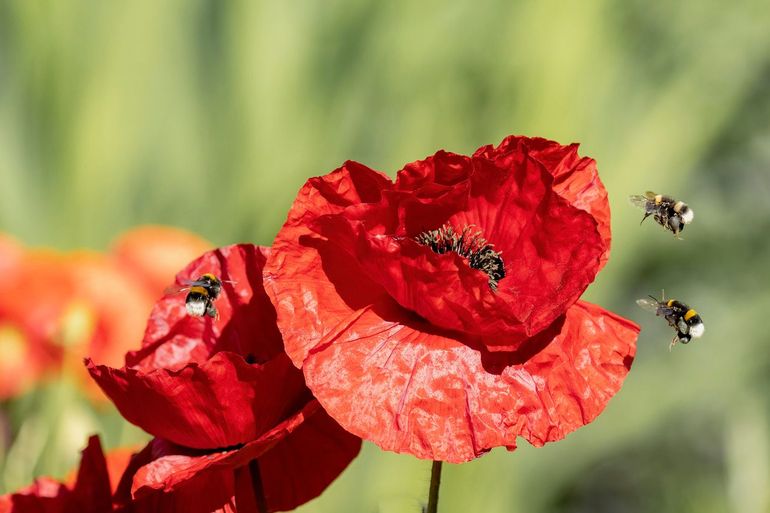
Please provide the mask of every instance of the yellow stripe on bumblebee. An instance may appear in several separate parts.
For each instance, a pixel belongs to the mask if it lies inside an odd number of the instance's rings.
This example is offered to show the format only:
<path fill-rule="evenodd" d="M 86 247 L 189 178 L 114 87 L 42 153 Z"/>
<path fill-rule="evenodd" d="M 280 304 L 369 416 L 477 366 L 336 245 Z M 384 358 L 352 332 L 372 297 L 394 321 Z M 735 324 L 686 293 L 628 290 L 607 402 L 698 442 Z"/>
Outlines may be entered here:
<path fill-rule="evenodd" d="M 701 337 L 705 330 L 705 326 L 700 316 L 697 311 L 681 301 L 674 299 L 665 300 L 665 297 L 659 300 L 650 295 L 648 300 L 647 298 L 637 300 L 637 304 L 645 310 L 655 313 L 657 316 L 665 318 L 670 327 L 674 329 L 676 333 L 669 347 L 670 349 L 678 342 L 682 344 L 687 344 L 693 340 Z"/>
<path fill-rule="evenodd" d="M 647 191 L 644 196 L 640 195 L 635 195 L 629 196 L 630 203 L 636 207 L 644 210 L 644 214 L 642 222 L 649 217 L 653 218 L 655 222 L 674 234 L 675 237 L 680 238 L 679 234 L 684 230 L 685 226 L 692 222 L 694 215 L 693 210 L 684 202 L 667 195 Z"/>

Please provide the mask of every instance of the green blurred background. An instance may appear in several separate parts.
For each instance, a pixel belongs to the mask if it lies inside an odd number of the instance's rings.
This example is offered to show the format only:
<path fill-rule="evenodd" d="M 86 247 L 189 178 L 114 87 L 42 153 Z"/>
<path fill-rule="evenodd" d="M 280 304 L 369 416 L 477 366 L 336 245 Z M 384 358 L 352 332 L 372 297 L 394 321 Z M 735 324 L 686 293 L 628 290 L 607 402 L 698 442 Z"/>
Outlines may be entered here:
<path fill-rule="evenodd" d="M 653 2 L 639 0 L 439 2 L 390 1 L 126 2 L 25 0 L 0 3 L 0 229 L 33 246 L 104 249 L 118 233 L 140 223 L 162 223 L 188 228 L 221 245 L 243 240 L 269 245 L 301 183 L 352 158 L 389 173 L 440 148 L 465 153 L 514 133 L 581 142 L 581 153 L 596 158 L 613 208 L 613 254 L 587 297 L 642 324 L 637 360 L 622 390 L 593 424 L 541 450 L 523 444 L 514 454 L 498 449 L 470 464 L 445 466 L 440 506 L 441 512 L 770 512 L 770 341 L 766 322 L 770 299 L 770 5 L 766 0 Z M 40 474 L 64 475 L 74 463 L 89 431 L 97 430 L 111 447 L 143 439 L 136 429 L 126 428 L 114 411 L 95 410 L 65 383 L 5 404 L 7 452 L 0 453 L 0 492 L 15 489 Z M 300 509 L 305 512 L 417 512 L 427 490 L 430 463 L 366 446 L 361 456 L 322 497 Z M 662 290 L 697 307 L 708 326 L 703 340 L 667 351 L 672 334 L 665 322 L 635 307 L 634 299 Z M 695 209 L 695 220 L 680 242 L 649 221 L 640 227 L 641 212 L 628 205 L 627 196 L 649 189 L 681 197 Z"/>

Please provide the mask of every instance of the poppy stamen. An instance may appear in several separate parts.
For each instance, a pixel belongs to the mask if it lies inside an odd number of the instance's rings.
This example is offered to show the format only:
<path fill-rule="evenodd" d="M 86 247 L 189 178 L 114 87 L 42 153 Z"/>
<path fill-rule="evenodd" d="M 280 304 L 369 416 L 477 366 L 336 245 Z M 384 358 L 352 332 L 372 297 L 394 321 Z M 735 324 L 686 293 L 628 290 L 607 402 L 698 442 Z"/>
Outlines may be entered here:
<path fill-rule="evenodd" d="M 471 226 L 465 226 L 459 233 L 450 225 L 446 224 L 437 229 L 425 231 L 414 237 L 417 243 L 427 246 L 437 254 L 442 254 L 453 252 L 466 259 L 470 267 L 481 271 L 487 274 L 490 287 L 493 291 L 497 289 L 499 280 L 505 277 L 504 265 L 500 252 L 494 250 L 493 245 L 488 243 L 481 231 L 473 231 Z"/>

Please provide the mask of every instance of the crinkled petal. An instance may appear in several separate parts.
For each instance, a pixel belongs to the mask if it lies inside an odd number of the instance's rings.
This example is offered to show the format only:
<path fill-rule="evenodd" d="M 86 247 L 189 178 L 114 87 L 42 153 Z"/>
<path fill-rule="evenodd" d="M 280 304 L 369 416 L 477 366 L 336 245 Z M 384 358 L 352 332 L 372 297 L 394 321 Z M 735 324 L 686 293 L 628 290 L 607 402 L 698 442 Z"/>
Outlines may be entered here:
<path fill-rule="evenodd" d="M 504 166 L 519 153 L 524 152 L 541 163 L 554 177 L 554 190 L 576 207 L 588 212 L 598 221 L 598 229 L 604 242 L 605 250 L 601 258 L 601 266 L 605 264 L 609 256 L 611 236 L 610 227 L 610 212 L 607 193 L 599 177 L 594 159 L 579 156 L 577 152 L 579 145 L 575 143 L 565 146 L 543 138 L 532 138 L 517 136 L 508 136 L 498 146 L 488 145 L 478 149 L 474 155 L 495 161 L 499 165 Z"/>
<path fill-rule="evenodd" d="M 142 511 L 161 511 L 146 507 L 150 504 L 180 507 L 181 503 L 191 505 L 215 499 L 213 504 L 206 504 L 207 509 L 193 509 L 189 511 L 209 511 L 216 507 L 218 511 L 227 511 L 227 505 L 237 504 L 238 511 L 256 511 L 251 472 L 249 462 L 257 458 L 260 476 L 269 511 L 281 511 L 293 509 L 320 494 L 347 466 L 358 453 L 361 445 L 360 439 L 346 432 L 319 407 L 317 401 L 312 401 L 300 412 L 261 437 L 240 448 L 207 454 L 198 454 L 154 440 L 145 452 L 144 460 L 133 476 L 133 496 Z"/>
<path fill-rule="evenodd" d="M 301 367 L 310 350 L 316 350 L 321 340 L 332 340 L 336 334 L 343 334 L 348 328 L 354 313 L 368 308 L 379 298 L 389 299 L 387 293 L 378 285 L 367 278 L 345 252 L 312 233 L 302 224 L 284 227 L 284 237 L 275 240 L 272 255 L 266 264 L 265 287 L 276 307 L 278 324 L 284 335 L 285 350 L 296 366 Z"/>
<path fill-rule="evenodd" d="M 562 324 L 547 336 L 533 339 L 517 353 L 490 352 L 436 330 L 391 302 L 363 309 L 352 314 L 344 332 L 320 341 L 303 362 L 307 384 L 324 407 L 345 429 L 388 450 L 409 453 L 421 458 L 454 462 L 468 461 L 497 446 L 515 447 L 516 437 L 520 435 L 536 446 L 563 438 L 566 434 L 592 421 L 619 389 L 632 363 L 639 328 L 632 323 L 588 303 L 579 302 L 568 310 Z"/>
<path fill-rule="evenodd" d="M 306 236 L 313 232 L 341 250 L 360 272 L 341 277 L 343 282 L 362 278 L 378 284 L 402 306 L 421 315 L 433 325 L 484 337 L 484 344 L 493 350 L 513 350 L 528 337 L 546 328 L 574 302 L 594 278 L 606 248 L 591 213 L 576 206 L 553 190 L 554 177 L 539 161 L 522 152 L 504 168 L 489 159 L 440 152 L 428 159 L 410 164 L 400 171 L 395 187 L 385 183 L 378 201 L 349 204 L 337 198 L 354 187 L 350 163 L 327 177 L 307 181 L 274 244 L 279 253 L 291 252 L 291 260 L 285 255 L 280 256 L 283 267 L 268 264 L 266 271 L 277 280 L 289 279 L 295 268 L 311 264 L 311 257 L 296 259 L 301 252 L 318 252 Z M 502 254 L 506 274 L 492 291 L 487 274 L 468 266 L 468 261 L 454 253 L 437 254 L 413 240 L 418 235 L 445 225 L 477 231 Z M 306 296 L 309 305 L 320 298 Z"/>
<path fill-rule="evenodd" d="M 182 447 L 176 447 L 162 440 L 152 440 L 152 460 L 137 470 L 133 478 L 132 495 L 138 498 L 154 490 L 171 492 L 205 472 L 236 469 L 246 464 L 253 459 L 260 456 L 281 440 L 296 430 L 309 417 L 321 410 L 317 401 L 311 401 L 300 411 L 283 421 L 261 436 L 240 447 L 213 452 L 205 451 L 198 452 Z"/>
<path fill-rule="evenodd" d="M 332 214 L 363 201 L 378 201 L 382 190 L 392 185 L 386 176 L 354 162 L 346 162 L 344 166 L 322 177 L 312 178 L 300 191 L 288 216 L 288 220 L 272 247 L 271 254 L 264 266 L 264 287 L 276 310 L 277 322 L 285 341 L 284 348 L 294 363 L 300 367 L 307 351 L 329 332 L 345 328 L 336 324 L 336 320 L 345 318 L 351 310 L 363 307 L 369 303 L 372 296 L 385 293 L 381 287 L 367 278 L 343 251 L 329 243 L 309 229 L 309 224 L 319 213 Z"/>
<path fill-rule="evenodd" d="M 248 442 L 257 438 L 307 401 L 309 396 L 301 374 L 283 353 L 264 364 L 249 364 L 240 355 L 221 351 L 203 363 L 190 363 L 180 369 L 168 369 L 160 368 L 148 371 L 130 367 L 116 369 L 86 361 L 89 372 L 125 418 L 153 435 L 190 448 L 208 449 L 231 446 Z"/>
<path fill-rule="evenodd" d="M 310 398 L 301 373 L 294 368 L 283 351 L 281 337 L 275 323 L 275 311 L 263 288 L 261 271 L 270 249 L 247 244 L 218 248 L 205 254 L 193 262 L 176 277 L 179 288 L 206 273 L 212 273 L 223 279 L 223 291 L 215 303 L 219 313 L 218 319 L 192 317 L 184 310 L 185 293 L 171 293 L 160 300 L 153 309 L 141 349 L 126 356 L 127 366 L 121 369 L 87 363 L 91 375 L 128 420 L 154 435 L 188 447 L 206 449 L 232 446 L 253 440 L 304 404 Z"/>
<path fill-rule="evenodd" d="M 270 511 L 290 511 L 321 494 L 340 474 L 359 453 L 361 446 L 361 439 L 347 432 L 324 411 L 320 409 L 292 433 L 263 454 L 258 460 L 266 498 Z"/>
<path fill-rule="evenodd" d="M 232 513 L 249 510 L 245 508 L 238 508 L 235 502 L 235 475 L 231 472 L 205 472 L 188 480 L 183 486 L 179 486 L 172 492 L 164 492 L 146 488 L 140 497 L 132 497 L 133 481 L 138 471 L 165 455 L 176 446 L 159 439 L 154 439 L 143 449 L 133 456 L 129 465 L 122 477 L 113 498 L 115 504 L 127 513 L 155 513 L 174 512 L 197 513 Z"/>
<path fill-rule="evenodd" d="M 213 472 L 190 481 L 191 482 L 175 491 L 170 493 L 155 492 L 144 495 L 140 498 L 132 500 L 127 510 L 133 513 L 160 513 L 173 512 L 196 513 L 261 513 L 252 508 L 235 501 L 238 473 L 228 472 Z"/>
<path fill-rule="evenodd" d="M 366 275 L 383 286 L 392 297 L 406 308 L 419 314 L 436 326 L 484 336 L 484 344 L 506 350 L 515 349 L 523 340 L 545 328 L 576 300 L 594 278 L 601 252 L 601 244 L 592 216 L 571 206 L 561 197 L 551 193 L 548 184 L 552 179 L 537 162 L 531 161 L 522 165 L 516 174 L 504 174 L 492 166 L 466 162 L 466 180 L 455 184 L 465 191 L 464 196 L 439 209 L 444 211 L 443 221 L 429 221 L 421 202 L 419 210 L 408 209 L 405 223 L 415 217 L 420 220 L 421 228 L 404 228 L 403 233 L 414 234 L 447 224 L 454 226 L 471 226 L 481 231 L 487 227 L 496 249 L 502 251 L 506 274 L 495 291 L 490 288 L 487 275 L 469 267 L 466 261 L 454 253 L 438 254 L 416 243 L 411 236 L 391 236 L 374 232 L 371 228 L 375 223 L 367 218 L 360 222 L 344 214 L 321 216 L 314 226 L 320 234 L 354 258 Z M 450 166 L 444 160 L 452 156 L 438 155 L 427 160 L 432 167 Z M 406 208 L 414 198 L 401 199 L 391 210 Z M 419 167 L 424 173 L 426 164 Z"/>

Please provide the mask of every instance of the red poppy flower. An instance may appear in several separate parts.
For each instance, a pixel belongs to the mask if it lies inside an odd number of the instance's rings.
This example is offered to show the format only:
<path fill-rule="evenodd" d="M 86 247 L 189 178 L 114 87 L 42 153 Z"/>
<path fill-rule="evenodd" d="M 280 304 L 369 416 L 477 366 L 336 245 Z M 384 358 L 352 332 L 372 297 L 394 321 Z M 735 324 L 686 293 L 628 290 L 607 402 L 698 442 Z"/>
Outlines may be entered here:
<path fill-rule="evenodd" d="M 127 461 L 120 451 L 114 459 L 110 455 L 105 459 L 98 436 L 92 436 L 82 454 L 81 462 L 73 484 L 62 483 L 47 477 L 39 478 L 31 486 L 12 494 L 0 496 L 0 513 L 102 513 L 114 511 L 112 500 L 111 473 L 108 467 L 118 465 L 124 468 Z"/>
<path fill-rule="evenodd" d="M 298 195 L 266 266 L 266 288 L 276 307 L 286 350 L 296 365 L 303 368 L 307 384 L 330 415 L 346 429 L 387 449 L 432 459 L 459 462 L 471 459 L 496 446 L 514 448 L 517 435 L 536 445 L 559 439 L 595 418 L 620 387 L 635 354 L 638 326 L 598 307 L 576 301 L 608 258 L 610 238 L 608 200 L 592 159 L 578 157 L 576 144 L 566 147 L 541 139 L 510 137 L 496 148 L 485 146 L 470 157 L 443 152 L 404 167 L 393 184 L 386 176 L 352 161 L 326 176 L 309 180 Z"/>
<path fill-rule="evenodd" d="M 156 304 L 151 314 L 141 349 L 126 355 L 126 366 L 118 369 L 86 361 L 90 373 L 126 419 L 162 440 L 173 452 L 153 455 L 151 468 L 137 471 L 134 482 L 136 494 L 145 489 L 176 495 L 151 500 L 168 501 L 188 497 L 185 491 L 190 490 L 195 494 L 207 493 L 201 485 L 187 486 L 203 473 L 221 477 L 225 467 L 230 481 L 236 471 L 255 458 L 263 472 L 264 490 L 272 511 L 289 504 L 296 506 L 321 492 L 357 454 L 361 442 L 330 420 L 318 406 L 304 383 L 302 373 L 295 368 L 284 352 L 280 333 L 275 325 L 275 310 L 263 289 L 262 270 L 270 249 L 245 244 L 221 248 L 204 254 L 176 276 L 178 288 L 206 273 L 212 273 L 222 280 L 222 291 L 214 303 L 219 315 L 215 317 L 191 317 L 185 310 L 185 293 L 168 294 Z M 275 460 L 277 454 L 291 456 L 287 461 Z M 289 448 L 279 454 L 280 446 Z M 180 457 L 187 458 L 183 466 Z"/>

